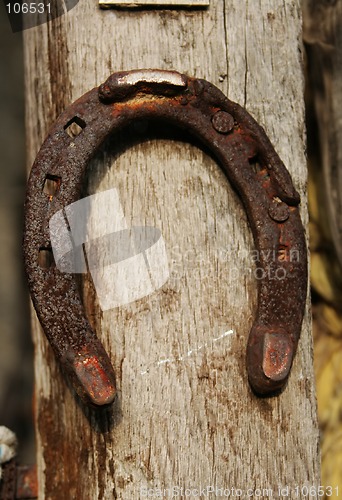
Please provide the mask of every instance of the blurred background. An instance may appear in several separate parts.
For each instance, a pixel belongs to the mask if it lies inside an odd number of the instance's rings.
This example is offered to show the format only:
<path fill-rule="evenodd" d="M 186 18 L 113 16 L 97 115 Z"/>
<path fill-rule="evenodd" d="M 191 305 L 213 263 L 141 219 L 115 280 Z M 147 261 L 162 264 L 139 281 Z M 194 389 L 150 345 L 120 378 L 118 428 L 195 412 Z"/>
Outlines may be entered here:
<path fill-rule="evenodd" d="M 342 0 L 302 0 L 303 9 L 306 82 L 306 104 L 309 184 L 308 189 L 310 224 L 311 280 L 314 346 L 314 361 L 318 406 L 318 413 L 321 435 L 322 476 L 322 485 L 339 485 L 341 496 L 342 489 L 342 282 L 342 101 Z"/>
<path fill-rule="evenodd" d="M 32 401 L 33 391 L 33 349 L 30 335 L 29 316 L 29 301 L 24 279 L 21 250 L 23 209 L 26 178 L 25 167 L 24 85 L 22 39 L 21 33 L 12 33 L 3 1 L 0 10 L 0 152 L 1 172 L 0 191 L 0 368 L 0 425 L 5 425 L 16 433 L 19 441 L 18 460 L 21 464 L 35 463 Z"/>
<path fill-rule="evenodd" d="M 321 438 L 322 466 L 322 485 L 342 486 L 342 239 L 342 0 L 303 0 L 306 85 L 306 100 L 308 148 L 311 270 L 312 302 L 316 382 Z M 0 12 L 0 83 L 1 87 L 0 120 L 1 181 L 0 186 L 0 318 L 0 425 L 6 425 L 16 433 L 19 441 L 18 463 L 29 464 L 35 462 L 33 416 L 33 349 L 30 337 L 29 316 L 29 301 L 23 273 L 21 250 L 23 206 L 26 179 L 25 166 L 24 91 L 21 33 L 12 34 L 3 3 Z"/>

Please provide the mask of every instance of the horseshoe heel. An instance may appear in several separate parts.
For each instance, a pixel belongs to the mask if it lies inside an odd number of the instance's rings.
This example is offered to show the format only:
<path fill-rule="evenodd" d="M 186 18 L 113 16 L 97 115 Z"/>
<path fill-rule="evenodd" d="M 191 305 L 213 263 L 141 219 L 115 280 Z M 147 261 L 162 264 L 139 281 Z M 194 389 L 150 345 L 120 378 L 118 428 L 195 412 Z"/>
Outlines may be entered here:
<path fill-rule="evenodd" d="M 215 87 L 206 81 L 187 77 L 179 73 L 157 70 L 135 71 L 114 73 L 98 88 L 91 90 L 73 104 L 58 118 L 41 148 L 33 165 L 28 183 L 25 214 L 24 257 L 30 292 L 39 319 L 46 335 L 57 357 L 70 377 L 77 393 L 89 404 L 99 406 L 110 404 L 115 398 L 115 376 L 110 360 L 101 343 L 89 325 L 73 275 L 59 271 L 56 266 L 50 265 L 52 253 L 48 222 L 55 213 L 79 199 L 84 174 L 90 160 L 107 137 L 139 118 L 155 119 L 174 124 L 190 132 L 209 148 L 240 195 L 246 210 L 257 250 L 256 274 L 258 285 L 258 304 L 255 319 L 247 343 L 247 371 L 252 390 L 261 395 L 273 394 L 283 388 L 287 381 L 300 334 L 307 290 L 307 257 L 304 233 L 298 207 L 300 200 L 288 172 L 262 129 L 244 109 L 229 100 Z M 80 134 L 71 138 L 66 131 L 71 124 L 77 124 Z M 54 185 L 52 190 L 45 189 L 48 183 Z"/>

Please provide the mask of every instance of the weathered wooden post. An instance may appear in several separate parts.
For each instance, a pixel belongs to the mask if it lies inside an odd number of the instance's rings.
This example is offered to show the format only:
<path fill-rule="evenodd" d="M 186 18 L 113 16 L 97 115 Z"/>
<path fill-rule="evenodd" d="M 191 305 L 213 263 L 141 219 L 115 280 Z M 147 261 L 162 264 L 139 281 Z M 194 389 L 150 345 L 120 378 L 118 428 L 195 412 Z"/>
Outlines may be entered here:
<path fill-rule="evenodd" d="M 94 158 L 86 194 L 117 188 L 128 226 L 159 226 L 166 241 L 171 274 L 168 283 L 158 291 L 136 302 L 101 313 L 86 279 L 83 286 L 88 315 L 112 358 L 120 396 L 112 409 L 98 412 L 81 407 L 66 384 L 34 316 L 33 332 L 36 349 L 36 420 L 40 498 L 126 499 L 141 498 L 164 488 L 217 488 L 243 498 L 265 496 L 272 490 L 274 498 L 305 498 L 302 488 L 319 486 L 319 458 L 309 314 L 305 317 L 300 344 L 287 389 L 278 398 L 258 399 L 249 389 L 245 368 L 245 346 L 256 308 L 256 287 L 251 256 L 253 242 L 241 202 L 212 157 L 181 134 L 171 133 L 146 141 L 133 140 L 126 134 Z M 25 32 L 25 52 L 27 103 L 28 166 L 32 163 L 50 125 L 61 111 L 80 95 L 103 82 L 114 71 L 142 68 L 172 69 L 209 80 L 233 100 L 245 107 L 263 126 L 289 170 L 302 197 L 302 219 L 307 224 L 306 195 L 306 173 L 300 1 L 269 0 L 261 3 L 212 1 L 207 9 L 100 10 L 96 2 L 82 0 L 72 11 L 50 23 Z"/>

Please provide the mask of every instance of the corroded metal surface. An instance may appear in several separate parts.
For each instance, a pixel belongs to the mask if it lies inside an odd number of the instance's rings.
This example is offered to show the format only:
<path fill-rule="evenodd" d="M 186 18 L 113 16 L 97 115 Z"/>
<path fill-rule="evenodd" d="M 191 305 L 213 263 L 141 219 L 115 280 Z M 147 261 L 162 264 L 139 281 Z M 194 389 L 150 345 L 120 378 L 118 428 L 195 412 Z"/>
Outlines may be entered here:
<path fill-rule="evenodd" d="M 0 482 L 0 500 L 14 500 L 16 497 L 16 466 L 15 459 L 13 459 L 2 465 L 2 476 Z"/>
<path fill-rule="evenodd" d="M 101 86 L 90 91 L 65 110 L 53 126 L 34 163 L 29 180 L 26 205 L 24 247 L 25 265 L 32 299 L 41 323 L 57 357 L 70 377 L 78 394 L 90 404 L 101 406 L 112 403 L 115 396 L 115 375 L 108 356 L 86 318 L 75 280 L 71 274 L 61 273 L 48 258 L 42 259 L 40 254 L 51 254 L 49 220 L 57 211 L 79 199 L 84 174 L 90 160 L 107 137 L 138 119 L 155 119 L 176 125 L 190 132 L 209 148 L 240 195 L 248 215 L 258 254 L 258 308 L 247 344 L 247 367 L 250 384 L 257 394 L 272 394 L 285 386 L 296 350 L 303 318 L 307 288 L 307 256 L 304 233 L 298 210 L 299 198 L 288 172 L 272 146 L 264 131 L 244 109 L 224 96 L 221 91 L 206 81 L 156 69 L 112 74 Z M 68 135 L 67 128 L 73 123 L 79 125 L 80 131 L 76 138 Z M 47 179 L 55 182 L 55 192 L 44 189 Z"/>
<path fill-rule="evenodd" d="M 2 465 L 2 476 L 0 482 L 0 500 L 35 499 L 38 497 L 38 492 L 37 469 L 36 465 L 22 466 L 17 466 L 15 459 L 13 459 Z"/>
<path fill-rule="evenodd" d="M 17 474 L 16 499 L 36 499 L 38 496 L 38 488 L 37 469 L 36 465 L 31 465 L 29 466 L 17 466 Z"/>

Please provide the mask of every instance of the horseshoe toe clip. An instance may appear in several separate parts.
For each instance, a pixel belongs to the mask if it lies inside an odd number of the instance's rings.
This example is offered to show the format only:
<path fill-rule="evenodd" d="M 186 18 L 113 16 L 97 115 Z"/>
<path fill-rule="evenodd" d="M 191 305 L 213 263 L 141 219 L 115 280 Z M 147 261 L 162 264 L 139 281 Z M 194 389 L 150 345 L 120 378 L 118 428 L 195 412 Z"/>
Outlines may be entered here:
<path fill-rule="evenodd" d="M 81 398 L 92 405 L 101 406 L 112 403 L 116 393 L 114 371 L 108 355 L 87 320 L 74 276 L 60 271 L 51 262 L 51 244 L 49 232 L 49 220 L 58 211 L 79 199 L 84 174 L 91 158 L 107 137 L 140 118 L 161 120 L 189 131 L 209 148 L 240 195 L 248 216 L 258 254 L 258 303 L 255 319 L 249 335 L 246 360 L 249 382 L 255 393 L 265 395 L 276 393 L 284 387 L 288 378 L 300 334 L 307 290 L 307 256 L 304 232 L 298 209 L 300 199 L 287 170 L 275 151 L 264 131 L 242 107 L 226 98 L 216 87 L 204 80 L 191 78 L 179 73 L 159 70 L 138 70 L 113 74 L 103 84 L 87 93 L 66 109 L 53 125 L 34 162 L 28 183 L 25 213 L 24 258 L 30 293 L 39 319 L 50 344 Z M 71 138 L 66 131 L 73 124 L 77 124 L 80 134 Z M 50 183 L 53 187 L 52 191 L 45 187 Z"/>

